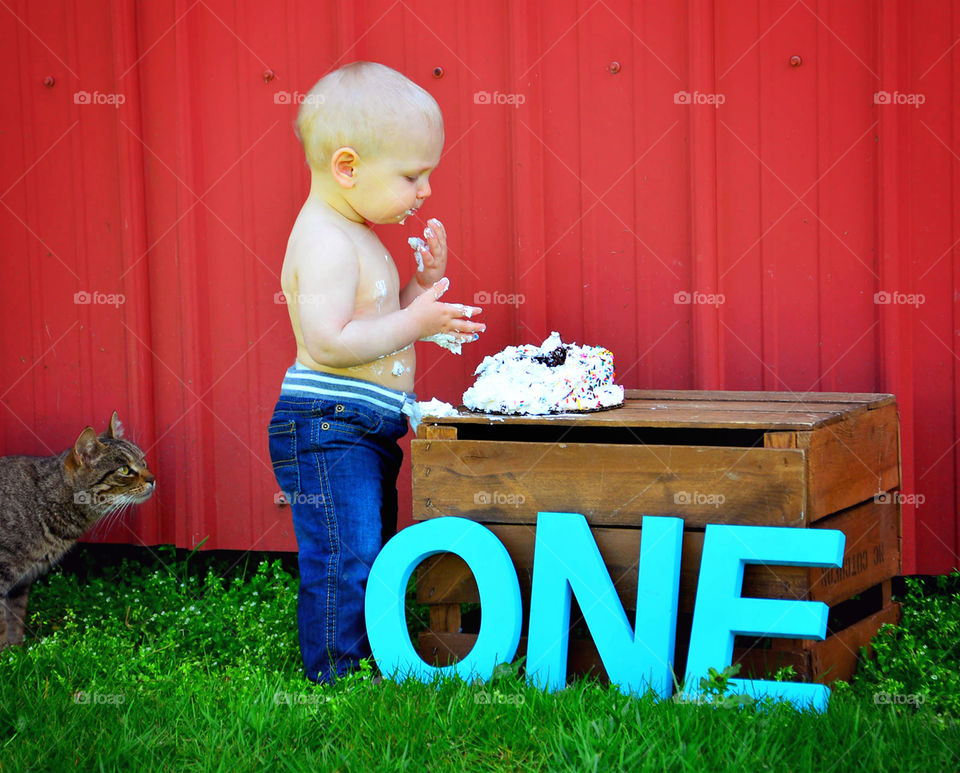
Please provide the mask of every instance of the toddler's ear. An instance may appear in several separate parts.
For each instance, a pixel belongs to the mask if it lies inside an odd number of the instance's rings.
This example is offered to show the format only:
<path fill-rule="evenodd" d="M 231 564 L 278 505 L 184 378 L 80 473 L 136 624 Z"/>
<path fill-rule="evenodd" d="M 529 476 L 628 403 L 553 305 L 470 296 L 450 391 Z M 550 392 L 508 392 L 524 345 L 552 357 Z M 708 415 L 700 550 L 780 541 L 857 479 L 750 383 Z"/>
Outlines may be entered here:
<path fill-rule="evenodd" d="M 353 148 L 347 147 L 342 147 L 335 150 L 331 157 L 331 172 L 334 178 L 342 187 L 351 188 L 356 184 L 356 169 L 359 158 L 358 154 Z"/>

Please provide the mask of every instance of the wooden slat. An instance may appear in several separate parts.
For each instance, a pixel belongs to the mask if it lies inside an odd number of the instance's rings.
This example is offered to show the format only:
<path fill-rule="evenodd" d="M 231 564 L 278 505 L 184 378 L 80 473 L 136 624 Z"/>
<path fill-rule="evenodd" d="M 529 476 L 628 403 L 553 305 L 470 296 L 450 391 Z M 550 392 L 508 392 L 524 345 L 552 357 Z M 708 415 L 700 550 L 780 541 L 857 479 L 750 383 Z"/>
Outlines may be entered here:
<path fill-rule="evenodd" d="M 476 642 L 477 634 L 445 632 L 441 633 L 426 631 L 420 633 L 418 639 L 418 650 L 422 659 L 432 665 L 445 666 L 460 660 L 468 654 Z M 595 646 L 591 640 L 570 639 L 568 654 L 568 675 L 579 675 L 592 672 L 605 679 L 606 675 Z M 527 636 L 521 636 L 515 658 L 525 657 L 526 652 Z"/>
<path fill-rule="evenodd" d="M 839 679 L 849 681 L 856 669 L 860 647 L 867 646 L 883 623 L 897 623 L 900 619 L 900 603 L 894 603 L 820 642 L 814 642 L 809 649 L 765 649 L 735 647 L 732 662 L 742 664 L 741 676 L 764 677 L 787 665 L 793 665 L 798 679 L 828 684 Z M 427 662 L 434 665 L 447 665 L 464 657 L 470 652 L 477 638 L 476 634 L 456 633 L 436 633 L 428 631 L 418 634 L 419 655 Z M 607 676 L 595 646 L 590 639 L 570 639 L 568 655 L 568 677 L 590 673 L 605 680 Z M 686 655 L 685 631 L 678 631 L 678 638 L 685 641 L 677 649 L 675 670 L 680 671 Z M 526 654 L 526 637 L 521 637 L 516 656 L 521 657 Z"/>
<path fill-rule="evenodd" d="M 809 492 L 809 519 L 813 521 L 873 497 L 878 492 L 885 492 L 900 486 L 899 423 L 896 404 L 890 404 L 845 420 L 841 423 L 807 432 L 769 432 L 764 434 L 764 448 L 797 448 L 806 451 Z"/>
<path fill-rule="evenodd" d="M 820 601 L 832 606 L 897 575 L 900 570 L 899 505 L 895 502 L 878 502 L 870 501 L 814 523 L 813 528 L 838 529 L 846 535 L 843 568 L 829 570 L 809 568 L 809 598 Z"/>
<path fill-rule="evenodd" d="M 461 612 L 459 603 L 452 604 L 439 604 L 430 606 L 429 610 L 430 630 L 437 632 L 459 632 L 461 627 Z"/>
<path fill-rule="evenodd" d="M 736 647 L 733 653 L 733 662 L 742 665 L 741 676 L 760 678 L 773 674 L 779 668 L 789 665 L 793 667 L 798 679 L 811 679 L 811 654 L 802 650 L 775 650 L 751 649 Z M 426 631 L 418 635 L 418 651 L 423 660 L 431 665 L 445 666 L 460 660 L 468 654 L 475 644 L 477 635 L 464 633 L 437 633 Z M 609 678 L 593 641 L 589 639 L 569 639 L 567 677 L 571 678 L 589 674 L 603 682 L 608 682 Z M 525 657 L 527 637 L 520 637 L 516 658 Z M 681 665 L 684 654 L 675 661 L 675 671 L 682 677 Z"/>
<path fill-rule="evenodd" d="M 456 427 L 450 426 L 438 425 L 427 423 L 421 423 L 417 432 L 417 437 L 423 439 L 456 439 L 458 435 Z"/>
<path fill-rule="evenodd" d="M 878 407 L 895 401 L 895 395 L 887 393 L 855 393 L 817 392 L 801 393 L 782 391 L 738 391 L 716 390 L 649 390 L 627 389 L 625 395 L 627 399 L 677 400 L 699 399 L 736 402 L 762 400 L 768 402 L 782 402 L 806 404 L 824 402 L 828 403 L 863 404 L 873 407 Z"/>
<path fill-rule="evenodd" d="M 810 492 L 810 519 L 814 520 L 899 486 L 898 417 L 896 405 L 891 404 L 837 425 L 798 435 L 798 446 L 807 451 Z"/>
<path fill-rule="evenodd" d="M 832 606 L 897 574 L 899 569 L 898 511 L 896 503 L 882 504 L 871 501 L 819 522 L 813 528 L 840 529 L 846 536 L 844 568 L 836 570 L 809 569 L 800 567 L 748 565 L 745 569 L 742 595 L 749 597 L 822 601 Z M 429 558 L 418 569 L 418 602 L 426 604 L 479 603 L 479 595 L 473 576 L 465 562 L 456 554 L 446 553 Z M 627 611 L 637 608 L 637 568 L 641 539 L 641 529 L 594 527 L 591 531 L 622 604 Z M 535 528 L 531 525 L 490 524 L 486 525 L 508 549 L 517 572 L 524 608 L 528 610 L 533 567 Z M 679 612 L 693 612 L 704 536 L 701 531 L 684 531 L 679 594 Z"/>
<path fill-rule="evenodd" d="M 432 557 L 423 563 L 417 573 L 418 602 L 428 604 L 458 602 L 479 603 L 479 593 L 472 574 L 464 561 L 455 554 L 447 553 Z M 591 530 L 624 609 L 636 609 L 639 552 L 642 530 L 631 529 L 595 528 Z M 808 588 L 808 570 L 800 567 L 771 567 L 747 566 L 744 575 L 744 594 L 759 597 L 795 599 L 805 598 Z M 492 525 L 487 526 L 504 544 L 512 558 L 517 572 L 524 609 L 528 611 L 532 578 L 535 532 L 532 526 Z M 693 613 L 703 542 L 703 531 L 684 532 L 681 559 L 681 575 L 679 593 L 679 612 Z"/>
<path fill-rule="evenodd" d="M 705 408 L 684 405 L 683 403 L 628 401 L 624 406 L 609 410 L 584 413 L 572 413 L 541 416 L 501 416 L 470 412 L 462 408 L 457 416 L 426 419 L 429 424 L 444 425 L 473 424 L 493 427 L 534 425 L 557 426 L 670 427 L 716 429 L 720 428 L 765 430 L 772 429 L 811 429 L 841 420 L 841 415 L 834 412 L 763 407 L 752 410 L 731 404 Z"/>
<path fill-rule="evenodd" d="M 799 526 L 805 525 L 805 481 L 803 452 L 784 449 L 546 443 L 479 441 L 414 440 L 412 444 L 413 472 L 413 519 L 453 515 L 489 523 L 535 523 L 538 511 L 581 512 L 591 525 L 639 525 L 643 514 L 681 516 L 688 527 L 701 527 L 709 523 L 730 523 Z"/>
<path fill-rule="evenodd" d="M 502 417 L 473 413 L 461 407 L 459 416 L 427 419 L 433 425 L 488 424 L 492 426 L 517 425 L 626 426 L 652 427 L 751 428 L 761 430 L 811 429 L 830 425 L 863 411 L 876 409 L 894 403 L 894 396 L 889 394 L 839 393 L 743 392 L 694 390 L 626 390 L 626 404 L 619 409 L 581 414 L 561 414 L 550 416 L 512 416 Z"/>
<path fill-rule="evenodd" d="M 815 642 L 808 648 L 811 656 L 814 681 L 827 684 L 836 680 L 849 680 L 856 669 L 860 648 L 868 645 L 875 634 L 883 623 L 899 623 L 902 605 L 895 602 L 875 613 L 820 642 Z"/>

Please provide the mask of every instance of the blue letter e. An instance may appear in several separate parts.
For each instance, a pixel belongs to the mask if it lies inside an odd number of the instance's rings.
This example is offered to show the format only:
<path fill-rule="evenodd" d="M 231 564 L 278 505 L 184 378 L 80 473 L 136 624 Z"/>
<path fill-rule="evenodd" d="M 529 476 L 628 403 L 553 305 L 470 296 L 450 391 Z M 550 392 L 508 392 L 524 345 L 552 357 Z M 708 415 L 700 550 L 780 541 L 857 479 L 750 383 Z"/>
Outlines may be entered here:
<path fill-rule="evenodd" d="M 685 678 L 684 693 L 694 694 L 700 691 L 700 679 L 707 677 L 710 666 L 720 672 L 731 664 L 735 635 L 823 639 L 826 631 L 828 608 L 825 603 L 741 597 L 745 564 L 839 567 L 842 563 L 845 535 L 838 530 L 722 525 L 709 524 L 706 528 Z M 729 684 L 734 693 L 744 692 L 757 698 L 767 696 L 824 711 L 830 694 L 826 685 L 756 680 L 731 680 Z"/>

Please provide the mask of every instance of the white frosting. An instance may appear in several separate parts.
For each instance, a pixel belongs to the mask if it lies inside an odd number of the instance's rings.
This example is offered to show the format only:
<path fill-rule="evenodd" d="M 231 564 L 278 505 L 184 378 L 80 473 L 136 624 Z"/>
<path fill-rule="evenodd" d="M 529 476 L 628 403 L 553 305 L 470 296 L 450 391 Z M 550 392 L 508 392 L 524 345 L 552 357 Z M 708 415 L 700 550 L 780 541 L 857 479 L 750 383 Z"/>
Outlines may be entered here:
<path fill-rule="evenodd" d="M 414 250 L 418 271 L 422 272 L 424 269 L 424 263 L 421 250 L 426 250 L 428 247 L 424 239 L 417 237 L 408 237 L 408 243 L 410 248 Z"/>
<path fill-rule="evenodd" d="M 562 343 L 559 333 L 554 332 L 538 347 L 533 345 L 511 346 L 496 355 L 485 357 L 475 372 L 478 380 L 463 395 L 463 404 L 473 410 L 497 413 L 538 415 L 596 409 L 618 405 L 624 401 L 624 387 L 614 384 L 613 354 L 604 348 Z"/>
<path fill-rule="evenodd" d="M 403 375 L 405 371 L 405 367 L 401 361 L 398 360 L 394 362 L 392 370 L 392 374 L 395 376 L 399 376 Z"/>
<path fill-rule="evenodd" d="M 439 333 L 419 340 L 433 342 L 442 347 L 445 348 L 458 355 L 462 353 L 462 348 L 458 336 L 448 333 Z"/>
<path fill-rule="evenodd" d="M 450 404 L 435 398 L 427 402 L 419 402 L 418 405 L 422 416 L 448 417 L 459 415 L 459 411 Z"/>
<path fill-rule="evenodd" d="M 377 304 L 377 311 L 382 312 L 382 307 L 387 295 L 387 284 L 385 280 L 377 280 L 375 283 L 374 299 Z"/>

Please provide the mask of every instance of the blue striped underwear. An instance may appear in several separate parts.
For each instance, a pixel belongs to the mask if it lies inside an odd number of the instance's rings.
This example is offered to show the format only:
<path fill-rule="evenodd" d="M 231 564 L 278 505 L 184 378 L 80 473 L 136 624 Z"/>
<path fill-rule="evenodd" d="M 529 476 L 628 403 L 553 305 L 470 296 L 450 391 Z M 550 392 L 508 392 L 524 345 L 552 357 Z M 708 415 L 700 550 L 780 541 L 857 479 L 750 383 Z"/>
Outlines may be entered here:
<path fill-rule="evenodd" d="M 382 411 L 405 414 L 410 417 L 411 427 L 415 433 L 420 418 L 416 394 L 395 390 L 364 380 L 313 370 L 296 361 L 286 372 L 281 387 L 281 396 L 291 396 L 335 400 L 339 399 L 364 403 Z"/>

